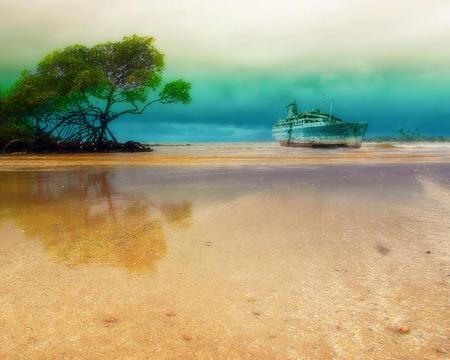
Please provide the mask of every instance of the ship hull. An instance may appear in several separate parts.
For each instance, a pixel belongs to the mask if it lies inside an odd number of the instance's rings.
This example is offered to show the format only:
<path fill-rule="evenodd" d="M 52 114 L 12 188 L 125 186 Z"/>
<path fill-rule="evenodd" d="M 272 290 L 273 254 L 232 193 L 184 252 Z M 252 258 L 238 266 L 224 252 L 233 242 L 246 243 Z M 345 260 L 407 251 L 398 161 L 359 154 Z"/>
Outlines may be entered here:
<path fill-rule="evenodd" d="M 360 123 L 341 122 L 330 124 L 313 124 L 305 126 L 301 124 L 297 125 L 293 125 L 277 126 L 273 128 L 273 133 L 274 137 L 282 146 L 297 147 L 343 147 L 358 148 L 360 147 L 367 128 L 367 123 Z"/>
<path fill-rule="evenodd" d="M 339 147 L 352 148 L 360 148 L 363 140 L 355 141 L 344 141 L 346 142 L 330 141 L 328 144 L 323 141 L 315 142 L 294 142 L 280 141 L 279 144 L 285 147 L 295 147 L 318 148 L 335 148 Z"/>

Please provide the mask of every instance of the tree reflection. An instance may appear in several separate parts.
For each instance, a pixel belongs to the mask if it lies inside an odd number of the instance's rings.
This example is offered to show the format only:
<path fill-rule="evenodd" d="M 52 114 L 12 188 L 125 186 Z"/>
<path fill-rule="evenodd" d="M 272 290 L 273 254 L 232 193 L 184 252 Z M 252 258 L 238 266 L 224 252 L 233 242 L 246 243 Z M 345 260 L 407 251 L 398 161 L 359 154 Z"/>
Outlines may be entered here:
<path fill-rule="evenodd" d="M 191 223 L 192 218 L 191 217 L 191 203 L 187 201 L 184 201 L 180 203 L 163 203 L 160 207 L 161 212 L 170 224 L 173 225 L 183 227 L 188 227 Z"/>
<path fill-rule="evenodd" d="M 10 219 L 23 230 L 28 238 L 37 238 L 41 240 L 51 256 L 57 261 L 73 266 L 95 263 L 122 268 L 135 272 L 149 271 L 154 269 L 155 263 L 166 254 L 167 250 L 163 227 L 165 221 L 186 227 L 191 223 L 191 206 L 190 202 L 157 204 L 149 201 L 139 193 L 131 194 L 117 191 L 111 180 L 114 173 L 107 170 L 97 172 L 90 170 L 78 170 L 80 171 L 55 173 L 40 172 L 24 174 L 17 178 L 12 177 L 2 182 L 3 211 L 0 215 L 5 219 Z"/>

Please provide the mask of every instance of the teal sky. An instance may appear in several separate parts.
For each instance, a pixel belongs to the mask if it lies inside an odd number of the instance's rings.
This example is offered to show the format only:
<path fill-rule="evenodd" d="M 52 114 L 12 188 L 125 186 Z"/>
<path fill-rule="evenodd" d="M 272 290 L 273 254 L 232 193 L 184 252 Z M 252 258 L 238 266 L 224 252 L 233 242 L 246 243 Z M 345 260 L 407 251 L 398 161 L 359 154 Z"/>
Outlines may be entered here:
<path fill-rule="evenodd" d="M 280 0 L 276 1 L 192 0 L 163 1 L 145 0 L 111 0 L 107 2 L 98 0 L 0 0 L 0 82 L 4 87 L 14 81 L 22 69 L 30 68 L 49 51 L 75 43 L 93 44 L 105 40 L 115 40 L 132 33 L 154 36 L 160 50 L 167 55 L 167 80 L 181 77 L 193 83 L 193 102 L 188 106 L 158 106 L 139 117 L 119 120 L 113 127 L 123 140 L 131 138 L 143 141 L 215 141 L 270 140 L 270 126 L 285 113 L 285 105 L 295 99 L 303 110 L 316 106 L 322 94 L 334 100 L 333 108 L 337 116 L 350 120 L 369 121 L 369 135 L 392 133 L 401 127 L 412 130 L 416 128 L 424 134 L 450 135 L 450 0 Z"/>

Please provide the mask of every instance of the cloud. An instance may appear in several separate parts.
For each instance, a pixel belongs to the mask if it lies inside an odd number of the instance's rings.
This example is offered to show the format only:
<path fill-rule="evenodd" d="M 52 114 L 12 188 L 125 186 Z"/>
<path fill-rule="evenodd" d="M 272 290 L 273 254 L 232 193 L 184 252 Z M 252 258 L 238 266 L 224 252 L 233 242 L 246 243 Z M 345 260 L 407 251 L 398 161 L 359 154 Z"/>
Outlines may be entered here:
<path fill-rule="evenodd" d="M 343 118 L 371 121 L 369 131 L 389 132 L 401 126 L 408 128 L 418 126 L 450 132 L 448 98 L 450 78 L 450 6 L 449 0 L 300 0 L 213 0 L 111 0 L 107 2 L 98 0 L 1 0 L 0 19 L 0 83 L 11 82 L 23 68 L 32 68 L 48 51 L 75 43 L 92 44 L 107 40 L 115 40 L 132 33 L 155 36 L 157 45 L 167 56 L 167 79 L 184 78 L 193 83 L 193 102 L 188 107 L 172 106 L 156 107 L 140 118 L 119 120 L 115 126 L 123 136 L 147 141 L 147 134 L 156 141 L 171 139 L 194 141 L 218 139 L 233 140 L 270 137 L 270 127 L 277 118 L 284 115 L 285 104 L 297 98 L 302 108 L 315 107 L 322 92 L 335 99 L 335 109 Z"/>
<path fill-rule="evenodd" d="M 344 69 L 367 68 L 396 64 L 409 64 L 415 66 L 426 64 L 437 64 L 447 66 L 450 55 L 450 48 L 446 45 L 450 40 L 450 2 L 446 0 L 364 0 L 305 0 L 301 1 L 287 0 L 249 0 L 245 1 L 229 0 L 171 0 L 167 1 L 145 0 L 111 0 L 106 3 L 100 0 L 2 0 L 0 16 L 0 46 L 5 50 L 2 56 L 2 63 L 17 63 L 23 65 L 29 61 L 34 62 L 48 51 L 74 42 L 93 43 L 107 39 L 117 39 L 126 34 L 135 33 L 154 35 L 162 49 L 176 66 L 190 69 L 219 66 L 229 68 L 284 67 L 340 70 Z"/>

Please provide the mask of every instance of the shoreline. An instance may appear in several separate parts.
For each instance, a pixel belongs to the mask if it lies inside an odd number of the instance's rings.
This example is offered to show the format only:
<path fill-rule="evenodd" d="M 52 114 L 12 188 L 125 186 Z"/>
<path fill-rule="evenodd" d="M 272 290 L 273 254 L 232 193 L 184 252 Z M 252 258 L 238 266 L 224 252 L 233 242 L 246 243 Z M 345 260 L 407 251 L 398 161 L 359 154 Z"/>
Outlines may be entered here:
<path fill-rule="evenodd" d="M 161 153 L 131 153 L 87 154 L 11 155 L 0 155 L 0 170 L 6 168 L 22 168 L 76 166 L 191 166 L 210 165 L 214 166 L 265 165 L 275 166 L 294 165 L 319 165 L 358 164 L 364 165 L 375 164 L 431 163 L 450 163 L 450 150 L 437 152 L 433 151 L 409 151 L 405 152 L 395 151 L 362 151 L 341 153 L 337 152 L 324 152 L 320 151 L 298 154 L 239 154 L 231 155 L 227 154 L 197 155 L 189 154 L 185 155 Z"/>
<path fill-rule="evenodd" d="M 6 168 L 66 167 L 95 166 L 165 166 L 232 166 L 253 165 L 258 166 L 319 165 L 379 165 L 383 164 L 390 165 L 413 164 L 431 164 L 448 163 L 448 161 L 437 156 L 429 156 L 411 155 L 409 156 L 357 157 L 349 157 L 345 156 L 337 157 L 301 157 L 295 158 L 277 157 L 204 157 L 155 157 L 151 159 L 127 158 L 110 157 L 102 159 L 94 159 L 91 157 L 79 157 L 67 159 L 59 159 L 57 156 L 53 157 L 34 157 L 7 159 L 7 160 L 0 158 L 0 171 Z"/>

